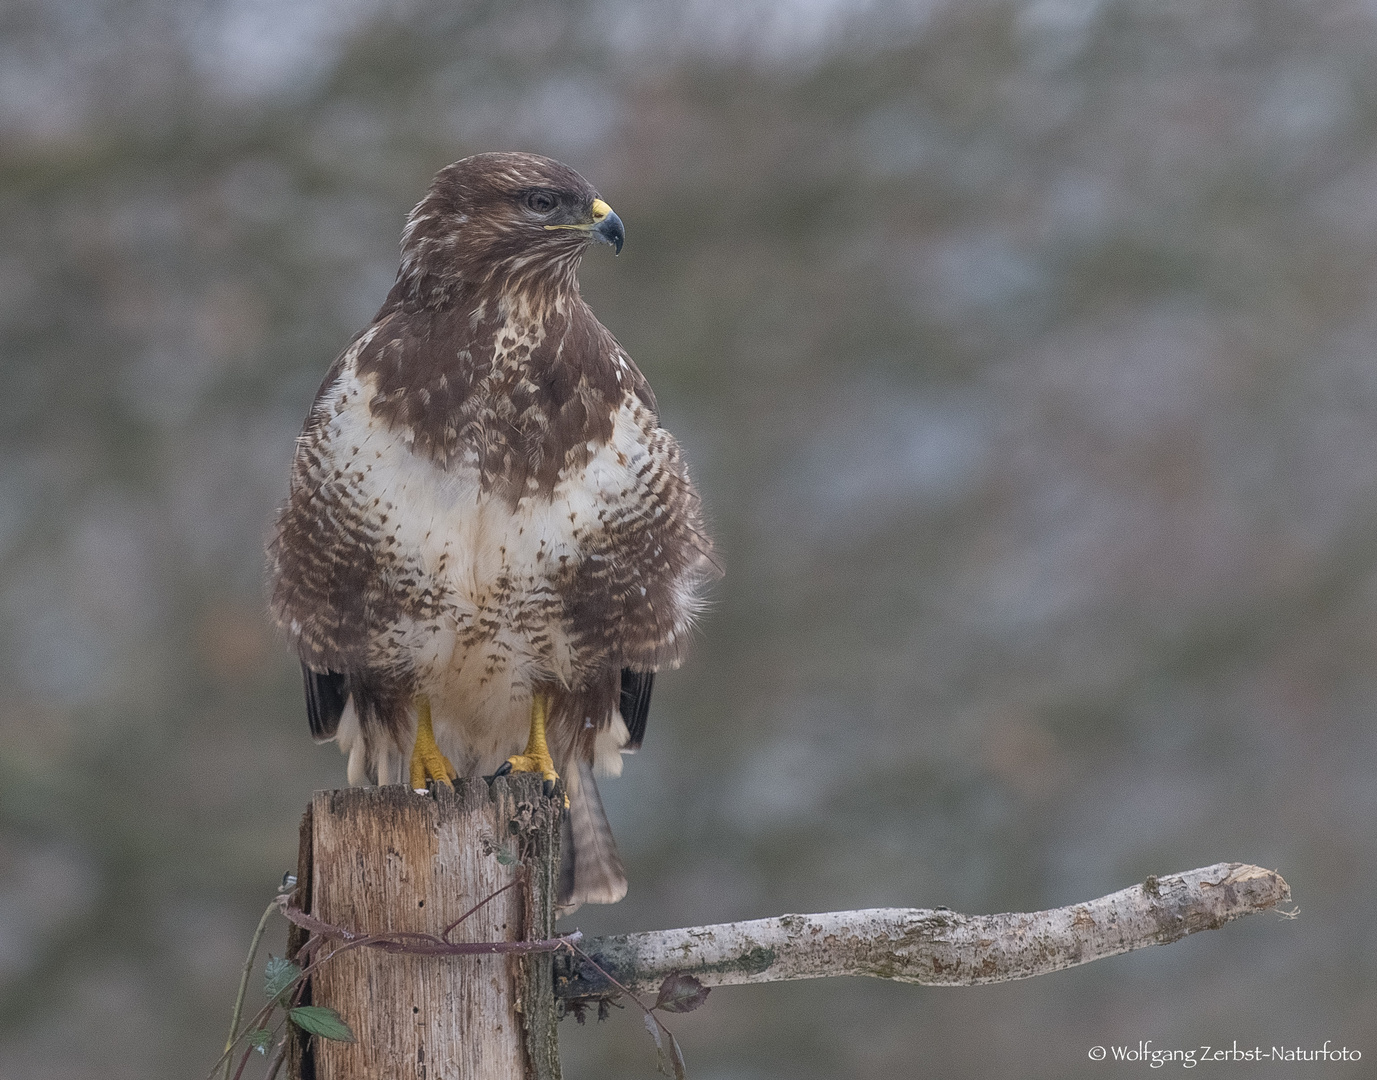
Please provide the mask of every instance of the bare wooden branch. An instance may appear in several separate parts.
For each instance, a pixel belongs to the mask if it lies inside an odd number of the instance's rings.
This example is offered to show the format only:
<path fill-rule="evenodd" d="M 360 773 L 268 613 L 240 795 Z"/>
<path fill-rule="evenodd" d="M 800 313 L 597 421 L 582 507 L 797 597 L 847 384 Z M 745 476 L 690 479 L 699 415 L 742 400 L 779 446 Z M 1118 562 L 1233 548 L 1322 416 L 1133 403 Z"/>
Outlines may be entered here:
<path fill-rule="evenodd" d="M 653 991 L 671 973 L 691 974 L 709 986 L 853 975 L 863 975 L 928 985 L 954 986 L 1011 981 L 1053 972 L 1151 945 L 1168 944 L 1197 931 L 1217 928 L 1236 918 L 1273 908 L 1290 899 L 1290 888 L 1278 874 L 1244 863 L 1221 863 L 1179 874 L 1149 878 L 1146 882 L 1092 901 L 1034 913 L 967 915 L 945 910 L 887 908 L 779 917 L 715 925 L 585 939 L 580 948 L 616 980 L 635 992 Z M 555 992 L 561 998 L 608 994 L 613 988 L 595 967 L 576 957 L 556 957 Z"/>

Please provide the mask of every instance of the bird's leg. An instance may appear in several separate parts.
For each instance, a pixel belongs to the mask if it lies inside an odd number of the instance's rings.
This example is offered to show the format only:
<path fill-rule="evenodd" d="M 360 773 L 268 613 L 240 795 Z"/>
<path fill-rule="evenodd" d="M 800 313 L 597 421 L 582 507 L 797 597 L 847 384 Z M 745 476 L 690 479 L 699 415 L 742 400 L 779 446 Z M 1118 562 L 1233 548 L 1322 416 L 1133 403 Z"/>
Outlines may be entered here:
<path fill-rule="evenodd" d="M 452 780 L 458 777 L 458 772 L 436 745 L 434 736 L 429 699 L 423 694 L 416 697 L 417 723 L 416 738 L 410 765 L 410 781 L 412 789 L 422 794 L 428 790 L 428 782 L 434 779 L 453 789 Z"/>
<path fill-rule="evenodd" d="M 498 770 L 498 776 L 513 772 L 539 772 L 543 777 L 547 794 L 553 791 L 554 785 L 559 779 L 547 745 L 546 728 L 549 706 L 549 695 L 533 691 L 532 696 L 530 732 L 527 745 L 523 754 L 511 756 Z"/>

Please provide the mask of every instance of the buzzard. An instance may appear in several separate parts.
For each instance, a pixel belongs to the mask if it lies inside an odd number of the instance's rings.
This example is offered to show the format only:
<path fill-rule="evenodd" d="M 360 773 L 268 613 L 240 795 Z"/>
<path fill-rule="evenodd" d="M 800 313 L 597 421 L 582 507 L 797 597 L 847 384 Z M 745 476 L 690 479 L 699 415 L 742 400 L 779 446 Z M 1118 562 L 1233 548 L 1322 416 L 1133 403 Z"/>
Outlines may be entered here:
<path fill-rule="evenodd" d="M 547 157 L 489 152 L 444 167 L 406 221 L 396 281 L 373 322 L 349 344 L 327 373 L 298 441 L 288 497 L 269 547 L 272 613 L 302 661 L 309 726 L 317 740 L 338 742 L 351 783 L 449 784 L 457 776 L 536 770 L 551 784 L 563 776 L 568 802 L 560 894 L 561 908 L 621 899 L 627 886 L 594 779 L 621 772 L 621 755 L 642 745 L 655 670 L 681 662 L 703 584 L 717 571 L 695 491 L 676 440 L 660 426 L 654 395 L 639 369 L 579 295 L 576 272 L 590 243 L 623 247 L 623 222 L 576 171 Z"/>

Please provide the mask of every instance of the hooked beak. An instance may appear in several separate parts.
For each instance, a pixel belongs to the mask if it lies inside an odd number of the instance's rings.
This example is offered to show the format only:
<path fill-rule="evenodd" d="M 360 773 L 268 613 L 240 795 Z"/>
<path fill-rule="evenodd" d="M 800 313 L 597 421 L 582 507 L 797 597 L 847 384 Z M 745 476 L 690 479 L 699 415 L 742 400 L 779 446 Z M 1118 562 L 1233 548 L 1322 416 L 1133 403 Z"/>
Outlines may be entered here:
<path fill-rule="evenodd" d="M 545 225 L 546 230 L 565 229 L 586 232 L 595 240 L 613 246 L 618 255 L 626 238 L 622 221 L 606 202 L 598 198 L 593 201 L 591 209 L 591 221 L 581 224 Z"/>
<path fill-rule="evenodd" d="M 614 246 L 614 254 L 620 254 L 625 238 L 624 226 L 621 220 L 608 204 L 599 198 L 594 201 L 592 209 L 593 219 L 592 235 L 600 241 Z"/>

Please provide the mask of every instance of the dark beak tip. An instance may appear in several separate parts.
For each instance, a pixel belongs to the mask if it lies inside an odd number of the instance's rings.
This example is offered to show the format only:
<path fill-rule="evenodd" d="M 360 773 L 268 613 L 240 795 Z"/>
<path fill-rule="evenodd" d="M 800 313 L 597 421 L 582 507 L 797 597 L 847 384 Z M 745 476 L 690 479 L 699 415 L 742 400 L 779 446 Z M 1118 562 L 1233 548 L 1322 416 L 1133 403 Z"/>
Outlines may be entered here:
<path fill-rule="evenodd" d="M 614 254 L 620 254 L 625 240 L 625 233 L 622 221 L 613 211 L 594 227 L 594 231 L 602 241 L 614 247 Z"/>

